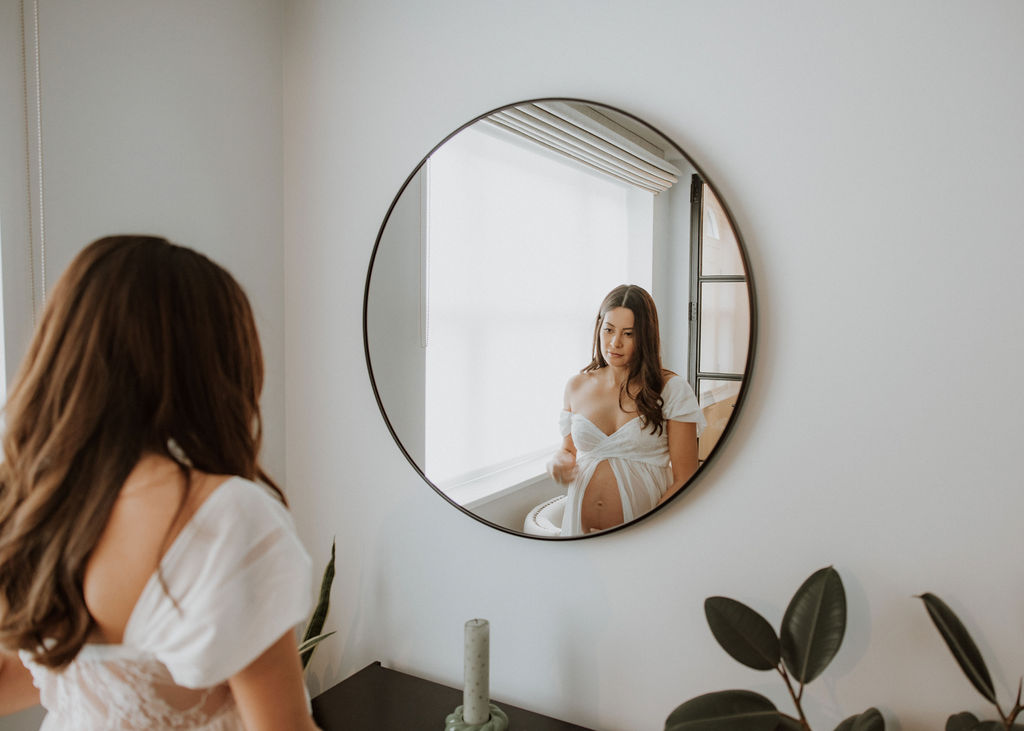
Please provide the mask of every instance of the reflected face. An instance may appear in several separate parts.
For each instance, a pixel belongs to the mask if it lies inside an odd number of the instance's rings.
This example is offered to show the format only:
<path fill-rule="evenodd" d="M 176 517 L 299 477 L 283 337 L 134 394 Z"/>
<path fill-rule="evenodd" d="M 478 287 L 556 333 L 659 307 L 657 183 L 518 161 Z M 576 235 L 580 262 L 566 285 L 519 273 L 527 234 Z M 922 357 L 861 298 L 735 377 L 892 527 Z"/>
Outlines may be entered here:
<path fill-rule="evenodd" d="M 634 332 L 634 312 L 626 307 L 617 307 L 607 312 L 604 317 L 601 328 L 601 347 L 603 356 L 608 364 L 615 367 L 622 367 L 630 364 L 635 349 Z"/>

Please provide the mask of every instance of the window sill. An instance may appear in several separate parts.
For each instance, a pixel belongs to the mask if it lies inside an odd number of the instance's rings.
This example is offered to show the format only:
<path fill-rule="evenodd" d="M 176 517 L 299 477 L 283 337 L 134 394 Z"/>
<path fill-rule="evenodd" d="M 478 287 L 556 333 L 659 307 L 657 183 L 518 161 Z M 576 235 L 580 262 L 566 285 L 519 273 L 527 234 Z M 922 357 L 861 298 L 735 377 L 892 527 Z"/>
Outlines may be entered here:
<path fill-rule="evenodd" d="M 518 460 L 440 483 L 438 487 L 442 492 L 459 505 L 468 509 L 475 509 L 527 487 L 549 479 L 545 466 L 555 451 L 556 447 L 552 447 Z"/>

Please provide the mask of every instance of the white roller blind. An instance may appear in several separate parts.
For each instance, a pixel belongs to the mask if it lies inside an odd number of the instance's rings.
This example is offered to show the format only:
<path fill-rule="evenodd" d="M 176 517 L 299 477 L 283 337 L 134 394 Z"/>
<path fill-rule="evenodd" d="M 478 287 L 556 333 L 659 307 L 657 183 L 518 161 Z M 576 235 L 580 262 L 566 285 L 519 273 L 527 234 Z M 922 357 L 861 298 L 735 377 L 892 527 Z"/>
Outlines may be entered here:
<path fill-rule="evenodd" d="M 594 110 L 583 105 L 553 101 L 530 103 L 508 108 L 487 117 L 485 121 L 512 132 L 615 178 L 656 194 L 665 191 L 677 182 L 680 171 L 665 159 L 663 151 L 626 130 Z"/>

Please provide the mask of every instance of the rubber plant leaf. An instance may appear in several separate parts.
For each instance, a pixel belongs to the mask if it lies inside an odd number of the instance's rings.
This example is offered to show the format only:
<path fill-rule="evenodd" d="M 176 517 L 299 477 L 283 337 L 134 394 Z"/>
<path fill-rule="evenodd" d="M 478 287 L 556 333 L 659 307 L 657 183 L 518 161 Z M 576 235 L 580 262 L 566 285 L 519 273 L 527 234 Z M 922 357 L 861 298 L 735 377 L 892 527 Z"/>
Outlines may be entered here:
<path fill-rule="evenodd" d="M 955 613 L 938 597 L 930 593 L 926 593 L 920 596 L 930 617 L 961 668 L 973 686 L 991 703 L 997 704 L 995 690 L 988 670 L 980 652 L 967 630 Z"/>
<path fill-rule="evenodd" d="M 973 714 L 969 712 L 962 712 L 950 716 L 947 720 L 945 727 L 945 731 L 973 731 L 979 723 L 978 718 Z"/>
<path fill-rule="evenodd" d="M 840 725 L 836 727 L 835 731 L 885 731 L 885 725 L 884 716 L 876 709 L 872 707 L 862 713 L 850 717 L 843 721 Z"/>
<path fill-rule="evenodd" d="M 754 692 L 743 690 L 727 690 L 705 694 L 685 702 L 674 710 L 666 720 L 665 731 L 775 731 L 779 722 L 780 714 L 770 700 Z"/>
<path fill-rule="evenodd" d="M 318 601 L 316 606 L 307 624 L 300 647 L 306 643 L 319 637 L 322 641 L 322 631 L 329 609 L 330 595 L 335 573 L 335 547 L 336 541 L 332 541 L 330 558 L 322 577 Z M 319 642 L 318 640 L 311 646 L 300 652 L 302 669 L 306 668 Z"/>
<path fill-rule="evenodd" d="M 706 599 L 704 605 L 707 622 L 716 640 L 729 655 L 742 664 L 757 670 L 771 670 L 776 668 L 780 661 L 780 642 L 772 626 L 759 613 L 740 602 L 726 597 L 714 596 Z"/>
<path fill-rule="evenodd" d="M 846 599 L 843 585 L 838 573 L 830 566 L 815 572 L 802 584 L 793 597 L 783 617 L 780 634 L 782 658 L 791 675 L 802 684 L 809 683 L 821 674 L 837 653 L 843 640 L 846 624 Z"/>

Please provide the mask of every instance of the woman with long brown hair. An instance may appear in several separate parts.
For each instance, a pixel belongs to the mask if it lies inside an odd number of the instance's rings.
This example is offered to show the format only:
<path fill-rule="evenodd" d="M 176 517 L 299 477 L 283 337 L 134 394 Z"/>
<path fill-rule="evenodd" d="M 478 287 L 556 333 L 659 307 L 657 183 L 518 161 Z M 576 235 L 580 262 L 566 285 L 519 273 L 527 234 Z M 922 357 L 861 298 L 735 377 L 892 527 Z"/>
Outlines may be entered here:
<path fill-rule="evenodd" d="M 42 702 L 48 711 L 43 729 L 202 729 L 206 731 L 314 730 L 293 633 L 311 606 L 311 560 L 297 537 L 281 492 L 258 464 L 263 363 L 253 315 L 243 290 L 225 270 L 197 252 L 152 236 L 116 236 L 98 240 L 79 253 L 56 286 L 7 401 L 0 473 L 0 714 Z"/>
<path fill-rule="evenodd" d="M 662 368 L 657 310 L 652 296 L 638 285 L 619 285 L 602 302 L 595 321 L 591 362 L 568 381 L 560 422 L 563 444 L 548 467 L 553 479 L 568 486 L 561 535 L 567 537 L 609 529 L 640 516 L 679 491 L 698 467 L 697 439 L 706 422 L 693 391 L 684 378 Z"/>

